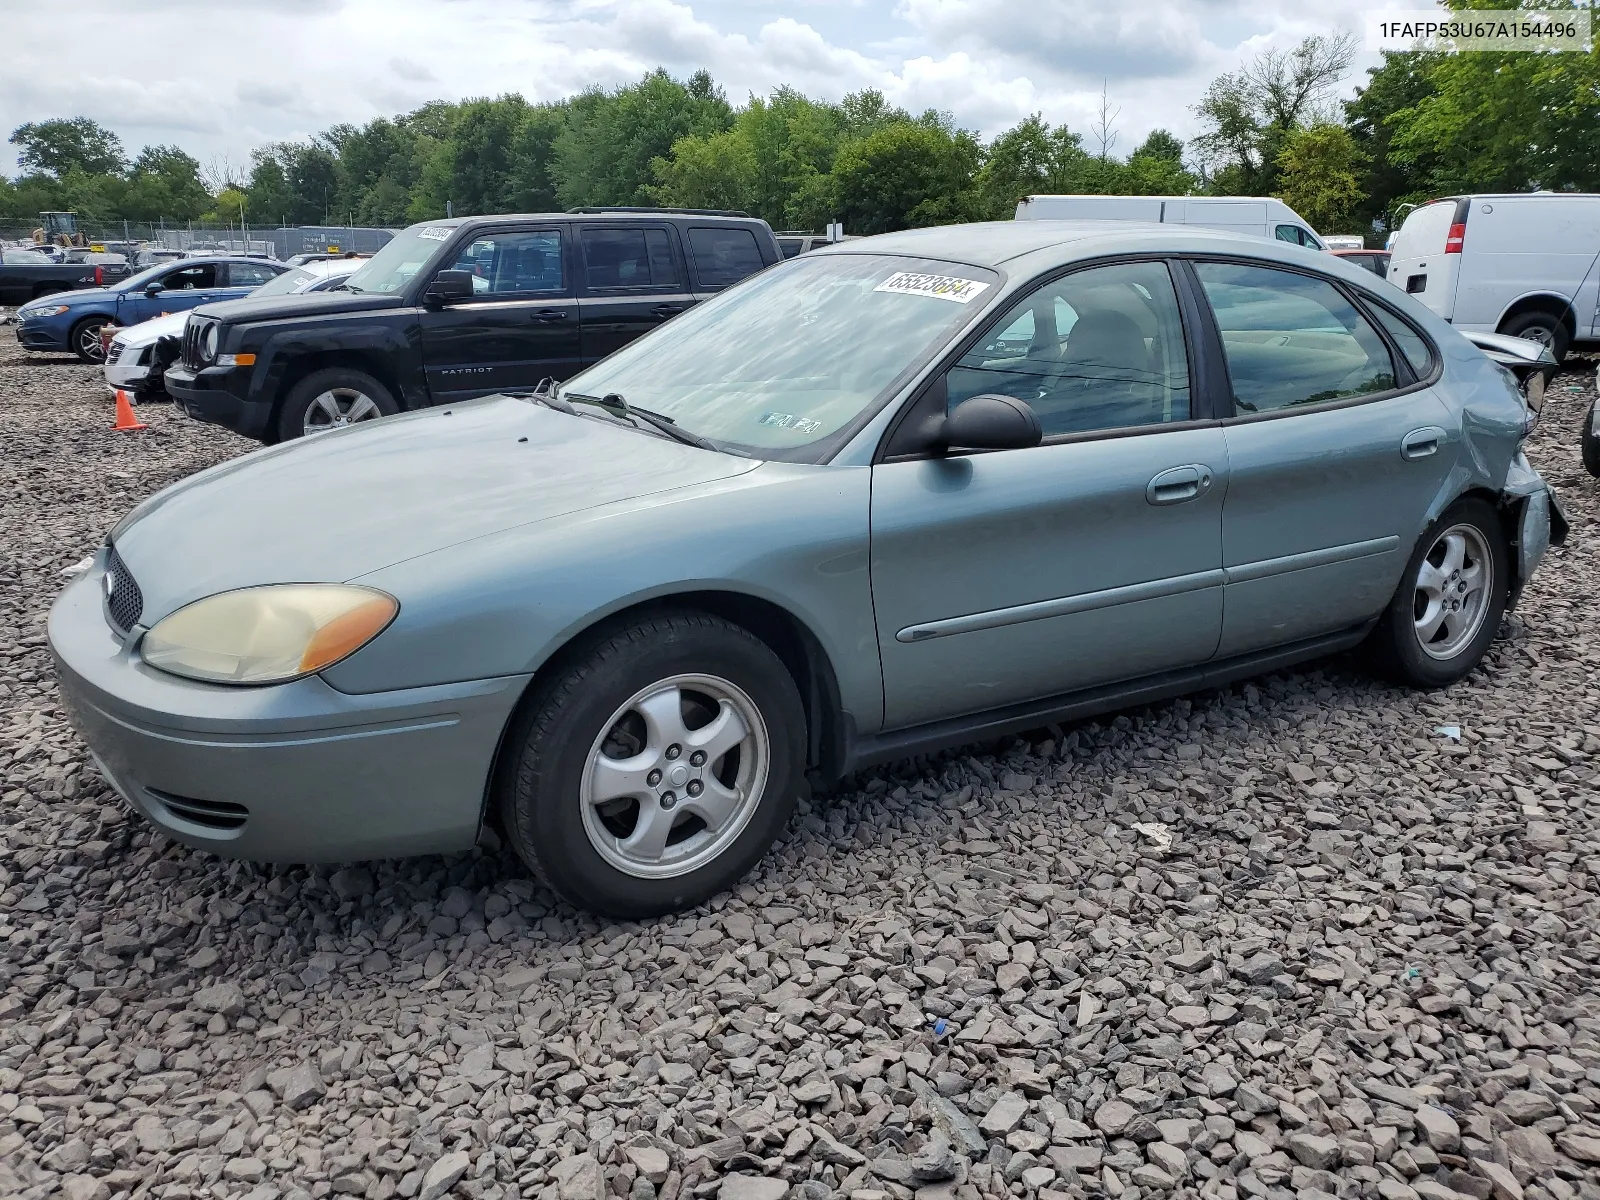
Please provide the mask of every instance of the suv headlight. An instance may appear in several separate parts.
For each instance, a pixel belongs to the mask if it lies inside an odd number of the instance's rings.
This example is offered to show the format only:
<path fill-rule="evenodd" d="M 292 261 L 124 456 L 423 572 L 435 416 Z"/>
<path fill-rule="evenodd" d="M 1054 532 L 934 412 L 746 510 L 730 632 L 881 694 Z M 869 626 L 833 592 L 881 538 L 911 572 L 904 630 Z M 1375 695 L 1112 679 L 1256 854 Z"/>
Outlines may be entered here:
<path fill-rule="evenodd" d="M 220 336 L 219 332 L 220 326 L 212 321 L 201 334 L 198 350 L 203 361 L 207 363 L 213 363 L 217 356 Z"/>
<path fill-rule="evenodd" d="M 191 603 L 157 623 L 142 639 L 139 649 L 144 662 L 162 671 L 206 682 L 259 685 L 285 682 L 318 672 L 351 655 L 382 632 L 399 612 L 396 598 L 372 588 L 332 584 L 291 584 L 254 587 L 219 594 Z"/>

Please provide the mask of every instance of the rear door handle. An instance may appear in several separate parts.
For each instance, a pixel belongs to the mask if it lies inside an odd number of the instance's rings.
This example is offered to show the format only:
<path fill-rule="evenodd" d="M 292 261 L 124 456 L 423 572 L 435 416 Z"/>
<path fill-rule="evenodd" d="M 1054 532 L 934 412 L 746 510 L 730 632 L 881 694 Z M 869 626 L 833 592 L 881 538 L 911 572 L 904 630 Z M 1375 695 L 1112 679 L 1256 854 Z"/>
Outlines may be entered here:
<path fill-rule="evenodd" d="M 1158 474 L 1150 480 L 1146 492 L 1147 501 L 1153 505 L 1172 505 L 1196 499 L 1209 490 L 1214 478 L 1211 469 L 1203 464 L 1191 464 L 1171 468 Z"/>
<path fill-rule="evenodd" d="M 1409 432 L 1403 439 L 1401 445 L 1401 454 L 1404 459 L 1413 460 L 1424 458 L 1436 454 L 1446 433 L 1443 429 L 1436 427 L 1426 427 Z"/>
<path fill-rule="evenodd" d="M 554 322 L 564 320 L 568 314 L 568 310 L 544 309 L 530 312 L 529 319 L 536 322 Z"/>

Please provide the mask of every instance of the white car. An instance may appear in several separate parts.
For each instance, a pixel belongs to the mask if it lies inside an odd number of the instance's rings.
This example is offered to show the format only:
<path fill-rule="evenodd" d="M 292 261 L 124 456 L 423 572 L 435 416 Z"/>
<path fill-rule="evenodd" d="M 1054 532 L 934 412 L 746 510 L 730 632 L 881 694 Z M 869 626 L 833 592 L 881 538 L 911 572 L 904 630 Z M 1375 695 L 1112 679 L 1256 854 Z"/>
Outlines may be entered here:
<path fill-rule="evenodd" d="M 111 340 L 103 366 L 106 387 L 110 393 L 125 389 L 141 399 L 163 392 L 163 372 L 176 358 L 189 311 L 165 315 L 119 331 Z M 338 286 L 363 264 L 361 260 L 337 259 L 308 263 L 280 275 L 253 291 L 252 296 L 289 295 L 329 290 Z"/>
<path fill-rule="evenodd" d="M 1412 209 L 1397 233 L 1387 278 L 1463 332 L 1497 333 L 1542 342 L 1560 363 L 1573 343 L 1600 339 L 1600 195 L 1555 192 L 1447 197 Z"/>
<path fill-rule="evenodd" d="M 1099 195 L 1029 195 L 1018 203 L 1015 220 L 1095 220 L 1135 221 L 1195 226 L 1279 240 L 1317 250 L 1327 249 L 1325 243 L 1295 211 L 1279 199 L 1268 197 L 1129 196 Z"/>

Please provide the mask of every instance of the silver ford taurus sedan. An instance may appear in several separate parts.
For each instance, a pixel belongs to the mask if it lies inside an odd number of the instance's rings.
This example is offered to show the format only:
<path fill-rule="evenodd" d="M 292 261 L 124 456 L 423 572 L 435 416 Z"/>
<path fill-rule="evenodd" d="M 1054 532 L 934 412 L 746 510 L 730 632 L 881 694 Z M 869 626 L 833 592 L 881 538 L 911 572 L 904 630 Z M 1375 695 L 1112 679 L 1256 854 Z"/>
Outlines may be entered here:
<path fill-rule="evenodd" d="M 1024 222 L 920 230 L 848 242 L 772 267 L 583 371 L 562 387 L 421 411 L 249 455 L 190 478 L 133 509 L 55 606 L 48 624 L 64 694 L 104 773 L 144 817 L 186 844 L 256 860 L 323 861 L 463 850 L 493 821 L 533 869 L 574 904 L 629 918 L 690 906 L 739 880 L 783 830 L 804 777 L 829 780 L 864 764 L 1174 695 L 1365 643 L 1380 668 L 1417 687 L 1445 686 L 1473 669 L 1565 518 L 1520 448 L 1535 419 L 1511 378 L 1428 310 L 1358 267 L 1289 245 L 1169 226 Z"/>

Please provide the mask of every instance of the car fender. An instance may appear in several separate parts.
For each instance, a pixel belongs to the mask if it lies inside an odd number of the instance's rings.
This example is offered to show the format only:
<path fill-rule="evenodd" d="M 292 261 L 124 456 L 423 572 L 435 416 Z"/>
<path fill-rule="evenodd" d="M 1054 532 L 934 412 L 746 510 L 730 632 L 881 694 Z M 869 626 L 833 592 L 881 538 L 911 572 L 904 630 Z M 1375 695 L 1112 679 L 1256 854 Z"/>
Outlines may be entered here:
<path fill-rule="evenodd" d="M 605 506 L 496 533 L 369 573 L 355 580 L 399 597 L 402 611 L 381 637 L 323 675 L 337 689 L 356 693 L 412 687 L 424 679 L 456 681 L 538 672 L 560 650 L 602 621 L 635 607 L 707 591 L 765 601 L 785 611 L 816 639 L 837 680 L 841 705 L 860 731 L 871 732 L 882 726 L 882 684 L 869 577 L 870 468 L 767 464 L 732 478 Z"/>
<path fill-rule="evenodd" d="M 408 410 L 428 406 L 428 395 L 413 382 L 423 378 L 414 311 L 387 309 L 319 315 L 314 323 L 284 325 L 275 321 L 247 327 L 245 350 L 251 342 L 258 342 L 257 364 L 251 380 L 250 399 L 262 402 L 276 402 L 291 374 L 308 357 L 326 358 L 370 355 L 394 364 L 391 373 L 402 394 L 397 397 Z"/>
<path fill-rule="evenodd" d="M 1502 307 L 1493 324 L 1492 329 L 1497 330 L 1502 326 L 1514 309 L 1528 301 L 1533 300 L 1549 301 L 1560 306 L 1564 313 L 1571 317 L 1576 328 L 1576 315 L 1573 308 L 1573 297 L 1548 289 L 1536 289 L 1524 293 L 1514 298 Z"/>

